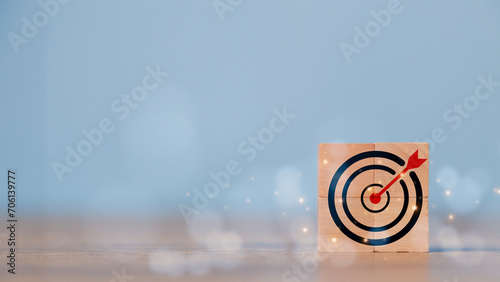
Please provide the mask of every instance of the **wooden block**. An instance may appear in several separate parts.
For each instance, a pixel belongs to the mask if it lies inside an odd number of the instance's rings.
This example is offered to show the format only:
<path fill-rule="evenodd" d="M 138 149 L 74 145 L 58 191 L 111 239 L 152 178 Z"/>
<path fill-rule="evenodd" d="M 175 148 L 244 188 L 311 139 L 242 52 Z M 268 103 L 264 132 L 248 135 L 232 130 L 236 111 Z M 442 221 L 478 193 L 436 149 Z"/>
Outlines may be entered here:
<path fill-rule="evenodd" d="M 375 170 L 374 173 L 375 183 L 380 184 L 383 186 L 390 182 L 392 179 L 406 167 L 409 156 L 413 154 L 418 149 L 418 158 L 427 159 L 420 167 L 412 170 L 417 175 L 422 187 L 423 195 L 424 198 L 428 198 L 428 190 L 429 150 L 428 143 L 375 143 L 375 150 L 388 152 L 400 157 L 404 162 L 404 164 L 398 164 L 392 160 L 384 158 L 379 158 L 374 162 L 378 165 L 389 167 L 394 171 L 394 175 L 382 170 Z M 391 198 L 400 198 L 404 196 L 403 188 L 400 182 L 398 181 L 388 190 Z M 412 180 L 409 173 L 405 173 L 405 175 L 400 179 L 404 180 L 408 188 L 409 197 L 416 197 L 415 193 L 415 189 L 411 189 L 412 185 Z"/>
<path fill-rule="evenodd" d="M 374 150 L 374 144 L 319 144 L 318 161 L 318 198 L 328 198 L 329 187 L 333 177 L 341 165 L 351 157 L 360 153 Z M 361 193 L 367 184 L 364 183 L 371 183 L 373 180 L 373 171 L 366 171 L 355 177 L 350 186 L 347 197 L 361 197 Z M 368 165 L 372 165 L 374 161 L 373 158 L 368 158 L 355 163 L 344 172 L 338 182 L 343 186 L 350 175 L 361 168 Z M 342 193 L 342 189 L 337 189 L 334 197 L 341 197 Z"/>
<path fill-rule="evenodd" d="M 333 220 L 330 213 L 328 205 L 328 199 L 324 198 L 318 198 L 318 250 L 321 252 L 373 252 L 374 250 L 373 246 L 360 244 L 352 240 L 342 233 Z M 368 224 L 373 225 L 373 215 L 369 214 L 365 209 L 361 207 L 361 204 L 357 205 L 354 203 L 359 202 L 360 198 L 349 198 L 348 203 L 352 205 L 351 212 L 356 218 L 362 218 L 364 224 Z M 365 238 L 372 238 L 373 234 L 367 231 L 360 230 L 346 218 L 344 214 L 340 214 L 342 221 L 346 223 L 346 227 L 352 230 L 356 230 L 356 234 Z M 340 206 L 342 200 L 338 197 L 336 200 Z M 352 203 L 349 201 L 353 199 Z"/>
<path fill-rule="evenodd" d="M 328 252 L 428 252 L 428 143 L 376 143 L 374 144 L 319 144 L 318 158 L 318 250 Z M 330 184 L 338 171 L 342 171 L 335 180 L 337 184 L 334 196 L 336 220 L 333 219 L 329 209 L 328 200 Z M 403 174 L 400 179 L 393 181 L 407 166 L 410 158 L 418 149 L 418 158 L 427 160 Z M 372 193 L 380 191 L 390 182 L 395 183 L 382 194 L 378 203 L 372 203 L 369 198 Z M 350 167 L 346 167 L 345 162 L 355 156 L 355 160 Z M 345 188 L 346 183 L 350 183 L 343 198 L 342 192 Z M 334 220 L 341 221 L 338 226 Z M 343 233 L 339 226 L 345 228 Z M 419 211 L 418 216 L 415 210 Z"/>
<path fill-rule="evenodd" d="M 386 245 L 373 247 L 375 252 L 429 252 L 429 238 L 428 234 L 429 230 L 428 198 L 424 198 L 422 201 L 422 207 L 421 212 L 415 224 L 408 233 L 398 240 L 392 243 Z M 409 208 L 411 212 L 407 212 L 398 225 L 383 232 L 374 233 L 374 239 L 386 238 L 394 235 L 403 230 L 411 221 L 415 207 L 416 198 L 411 198 Z M 374 221 L 374 226 L 383 226 L 393 221 L 402 209 L 394 208 L 375 216 Z"/>

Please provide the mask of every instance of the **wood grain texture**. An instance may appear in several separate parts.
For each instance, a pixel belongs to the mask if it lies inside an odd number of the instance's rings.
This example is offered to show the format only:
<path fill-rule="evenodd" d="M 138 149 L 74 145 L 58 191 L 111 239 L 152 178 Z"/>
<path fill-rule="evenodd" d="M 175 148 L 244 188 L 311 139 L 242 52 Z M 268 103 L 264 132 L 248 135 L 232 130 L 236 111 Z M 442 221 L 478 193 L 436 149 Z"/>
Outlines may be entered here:
<path fill-rule="evenodd" d="M 318 198 L 318 250 L 321 252 L 373 252 L 374 250 L 373 246 L 369 246 L 355 242 L 342 233 L 333 220 L 330 213 L 328 205 L 328 199 Z M 356 218 L 360 218 L 364 224 L 368 224 L 373 225 L 373 215 L 367 212 L 360 204 L 358 205 L 353 203 L 359 203 L 359 198 L 350 198 L 348 201 L 352 199 L 352 205 L 351 212 Z M 374 235 L 367 231 L 361 230 L 353 225 L 345 216 L 344 214 L 339 214 L 342 220 L 350 230 L 356 230 L 357 235 L 368 238 Z M 337 203 L 341 205 L 341 199 L 337 199 Z"/>
<path fill-rule="evenodd" d="M 429 163 L 429 150 L 428 143 L 375 143 L 375 150 L 380 151 L 384 151 L 392 153 L 402 158 L 406 162 L 402 167 L 390 160 L 382 158 L 377 158 L 376 164 L 384 165 L 395 170 L 396 175 L 402 171 L 407 166 L 408 157 L 418 150 L 418 157 L 428 159 L 420 167 L 412 170 L 417 174 L 422 187 L 424 198 L 428 198 L 428 185 L 429 177 L 428 179 Z M 374 182 L 384 186 L 392 180 L 395 176 L 381 170 L 376 170 L 374 173 Z M 389 190 L 391 198 L 404 197 L 403 190 L 398 180 Z M 412 180 L 407 172 L 402 178 L 406 183 L 411 197 L 415 197 L 415 191 L 412 187 Z"/>
<path fill-rule="evenodd" d="M 428 199 L 424 198 L 420 215 L 415 225 L 410 231 L 409 233 L 399 240 L 390 244 L 382 246 L 375 246 L 374 251 L 377 252 L 429 252 L 429 222 L 428 203 Z M 375 239 L 388 237 L 398 232 L 409 222 L 414 209 L 414 204 L 410 204 L 409 208 L 410 212 L 405 214 L 405 216 L 398 225 L 384 232 L 379 232 L 374 234 Z M 386 213 L 375 216 L 374 221 L 375 226 L 382 226 L 397 217 L 397 215 L 401 210 L 396 208 L 395 209 L 391 209 Z M 409 203 L 414 203 L 416 198 L 411 198 Z"/>
<path fill-rule="evenodd" d="M 335 173 L 342 164 L 351 157 L 359 153 L 375 150 L 374 144 L 320 144 L 318 152 L 318 198 L 328 198 L 329 187 L 332 179 Z M 347 197 L 360 197 L 366 183 L 371 183 L 373 180 L 373 171 L 368 171 L 359 175 L 351 184 Z M 343 174 L 339 181 L 342 187 L 349 175 L 364 166 L 373 164 L 373 159 L 365 159 L 365 160 L 358 162 L 347 169 Z M 335 197 L 341 197 L 342 190 L 338 189 L 336 192 Z"/>
<path fill-rule="evenodd" d="M 320 144 L 318 152 L 318 247 L 320 251 L 327 252 L 428 252 L 429 248 L 428 207 L 428 188 L 429 152 L 427 143 L 376 143 L 372 144 Z M 362 173 L 352 181 L 347 192 L 347 205 L 355 221 L 365 225 L 378 227 L 387 225 L 396 219 L 403 209 L 404 197 L 402 185 L 398 181 L 382 195 L 380 204 L 372 204 L 368 195 L 383 188 L 373 187 L 365 193 L 364 199 L 360 199 L 363 189 L 371 184 L 379 184 L 383 187 L 405 168 L 409 157 L 418 149 L 420 158 L 424 158 L 428 160 L 418 168 L 412 170 L 417 174 L 422 187 L 423 197 L 423 204 L 419 218 L 409 233 L 397 241 L 387 245 L 374 247 L 355 242 L 342 233 L 333 220 L 328 205 L 328 192 L 330 183 L 334 174 L 344 162 L 353 156 L 360 153 L 374 150 L 390 152 L 400 157 L 406 162 L 400 165 L 390 160 L 382 158 L 369 158 L 358 162 L 347 169 L 339 180 L 335 194 L 336 212 L 346 227 L 357 235 L 366 238 L 379 239 L 388 237 L 398 232 L 409 222 L 414 210 L 416 201 L 416 195 L 413 182 L 407 172 L 402 178 L 408 186 L 409 198 L 409 206 L 400 222 L 393 227 L 388 227 L 388 230 L 380 232 L 370 232 L 363 230 L 356 226 L 347 218 L 342 202 L 342 191 L 347 178 L 362 167 L 375 164 L 384 165 L 394 170 L 394 175 L 380 170 L 367 171 Z M 377 213 L 368 211 L 361 203 L 373 211 L 381 210 L 391 197 L 387 209 Z"/>
<path fill-rule="evenodd" d="M 4 262 L 0 268 L 0 281 L 38 282 L 43 281 L 57 282 L 118 281 L 113 272 L 120 274 L 124 271 L 135 278 L 128 282 L 185 281 L 326 281 L 381 281 L 385 282 L 400 281 L 497 281 L 500 276 L 500 227 L 497 223 L 497 214 L 486 215 L 480 218 L 467 216 L 456 219 L 453 225 L 444 224 L 434 225 L 430 240 L 431 253 L 316 253 L 316 244 L 301 244 L 291 237 L 289 226 L 295 220 L 291 217 L 280 218 L 279 223 L 267 214 L 247 218 L 235 213 L 229 213 L 222 216 L 227 229 L 240 235 L 242 240 L 242 248 L 235 251 L 221 248 L 208 248 L 193 241 L 187 231 L 187 226 L 182 218 L 145 218 L 101 219 L 86 225 L 92 228 L 99 226 L 98 231 L 108 236 L 90 236 L 81 216 L 23 217 L 19 235 L 18 274 L 10 275 Z M 444 249 L 440 241 L 446 239 L 439 235 L 441 228 L 448 229 L 452 227 L 457 229 L 481 237 L 480 246 L 472 242 L 462 241 L 461 249 Z M 175 260 L 168 257 L 158 257 L 157 266 L 163 267 L 163 272 L 156 274 L 151 265 L 158 250 L 162 254 L 173 253 Z M 0 233 L 1 244 L 6 246 L 7 233 Z M 206 273 L 193 274 L 190 270 L 205 269 Z M 0 255 L 8 256 L 6 248 L 0 248 Z M 168 269 L 175 271 L 176 275 L 168 274 Z M 267 225 L 275 227 L 266 229 L 259 228 Z M 299 269 L 303 279 L 294 269 Z M 159 229 L 151 229 L 152 225 Z"/>

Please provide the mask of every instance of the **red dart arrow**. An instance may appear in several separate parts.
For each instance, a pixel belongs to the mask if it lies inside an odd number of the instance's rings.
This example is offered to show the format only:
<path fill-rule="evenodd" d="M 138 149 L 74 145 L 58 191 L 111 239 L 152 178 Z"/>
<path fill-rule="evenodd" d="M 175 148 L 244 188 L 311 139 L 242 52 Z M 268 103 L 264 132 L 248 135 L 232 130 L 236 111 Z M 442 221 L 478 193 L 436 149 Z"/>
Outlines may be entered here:
<path fill-rule="evenodd" d="M 372 193 L 370 196 L 370 201 L 375 204 L 379 203 L 381 199 L 381 195 L 384 193 L 397 181 L 408 171 L 412 169 L 415 169 L 421 166 L 427 159 L 419 159 L 418 156 L 418 150 L 417 150 L 408 158 L 408 163 L 404 170 L 400 173 L 390 182 L 379 192 L 377 193 Z"/>

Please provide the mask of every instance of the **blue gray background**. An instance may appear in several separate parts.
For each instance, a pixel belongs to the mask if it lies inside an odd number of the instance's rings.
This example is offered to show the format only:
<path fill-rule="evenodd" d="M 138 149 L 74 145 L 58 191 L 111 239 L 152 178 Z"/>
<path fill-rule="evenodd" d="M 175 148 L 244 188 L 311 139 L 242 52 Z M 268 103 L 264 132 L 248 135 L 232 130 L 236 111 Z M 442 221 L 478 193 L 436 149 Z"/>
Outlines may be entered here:
<path fill-rule="evenodd" d="M 453 225 L 448 215 L 486 225 L 500 213 L 500 178 L 499 87 L 456 129 L 442 117 L 445 112 L 474 94 L 480 76 L 500 82 L 500 35 L 500 4 L 496 1 L 400 1 L 401 10 L 359 54 L 353 54 L 349 64 L 339 47 L 342 41 L 352 45 L 356 26 L 362 29 L 374 18 L 369 12 L 387 9 L 388 1 L 243 1 L 220 19 L 211 1 L 72 1 L 61 8 L 37 34 L 15 52 L 8 38 L 10 32 L 21 34 L 22 17 L 31 18 L 40 8 L 36 1 L 2 1 L 0 5 L 0 103 L 1 127 L 0 170 L 12 168 L 18 172 L 18 206 L 22 216 L 117 217 L 159 217 L 182 218 L 177 205 L 192 203 L 192 188 L 202 189 L 210 179 L 208 172 L 223 170 L 229 160 L 238 160 L 242 166 L 242 173 L 232 178 L 230 187 L 211 200 L 209 210 L 225 216 L 268 218 L 280 218 L 283 214 L 304 216 L 314 221 L 317 195 L 317 144 L 331 142 L 411 142 L 430 138 L 434 128 L 442 128 L 447 140 L 436 146 L 431 157 L 430 188 L 431 219 Z M 63 162 L 67 146 L 75 147 L 83 137 L 81 130 L 96 128 L 100 120 L 107 117 L 112 118 L 116 126 L 81 164 L 59 182 L 50 165 L 53 161 Z M 147 66 L 157 66 L 171 75 L 122 122 L 110 109 L 111 102 L 142 82 Z M 237 150 L 238 145 L 267 126 L 276 107 L 297 115 L 283 131 L 275 134 L 273 141 L 249 163 Z M 1 202 L 6 202 L 6 193 L 0 193 Z"/>

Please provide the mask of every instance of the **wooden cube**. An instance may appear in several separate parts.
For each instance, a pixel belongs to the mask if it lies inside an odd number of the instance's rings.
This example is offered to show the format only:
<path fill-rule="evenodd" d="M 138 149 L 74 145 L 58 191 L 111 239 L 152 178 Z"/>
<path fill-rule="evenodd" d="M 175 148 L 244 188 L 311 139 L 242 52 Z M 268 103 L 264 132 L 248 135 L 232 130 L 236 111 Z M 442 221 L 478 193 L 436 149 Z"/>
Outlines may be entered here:
<path fill-rule="evenodd" d="M 320 144 L 319 146 L 318 169 L 318 198 L 328 198 L 328 192 L 331 181 L 334 174 L 345 161 L 351 156 L 367 151 L 373 151 L 375 147 L 374 144 Z M 365 159 L 358 162 L 349 167 L 341 179 L 344 183 L 348 175 L 352 175 L 357 170 L 364 166 L 373 164 L 374 159 Z M 357 176 L 354 181 L 362 183 L 367 183 L 372 181 L 373 177 L 373 171 L 368 171 Z M 361 195 L 362 189 L 358 189 L 361 185 L 354 185 L 355 189 L 353 191 L 349 191 L 349 197 L 355 197 L 359 198 Z M 341 197 L 340 191 L 334 196 Z"/>
<path fill-rule="evenodd" d="M 411 229 L 404 237 L 390 244 L 374 247 L 375 252 L 429 252 L 428 221 L 428 197 L 422 200 L 422 207 L 420 215 L 414 226 Z M 386 213 L 382 213 L 374 217 L 374 222 L 375 226 L 382 226 L 388 224 L 397 216 L 401 209 L 388 209 Z M 374 234 L 374 239 L 389 237 L 401 231 L 405 224 L 402 224 L 386 231 Z M 406 213 L 401 222 L 405 223 L 410 221 L 414 210 L 416 207 L 414 205 L 416 198 L 410 198 L 410 213 Z"/>
<path fill-rule="evenodd" d="M 388 152 L 401 157 L 406 164 L 394 166 L 396 163 L 390 160 L 382 158 L 378 158 L 376 162 L 377 164 L 384 165 L 397 170 L 397 166 L 401 171 L 407 164 L 408 157 L 418 149 L 418 157 L 429 160 L 429 152 L 428 143 L 375 143 L 375 150 Z M 418 176 L 420 182 L 425 184 L 426 189 L 423 189 L 424 197 L 428 199 L 428 177 L 429 163 L 427 160 L 419 167 L 413 170 Z M 383 185 L 388 183 L 395 177 L 386 171 L 376 170 L 374 175 L 376 183 Z M 400 185 L 396 185 L 391 188 L 391 197 L 403 197 L 403 191 Z M 409 189 L 410 197 L 415 197 L 414 190 Z M 396 175 L 400 171 L 395 171 Z"/>
<path fill-rule="evenodd" d="M 325 252 L 428 252 L 428 143 L 374 143 L 372 144 L 320 144 L 318 154 L 318 250 Z"/>
<path fill-rule="evenodd" d="M 374 250 L 373 246 L 360 244 L 353 241 L 339 230 L 333 221 L 328 206 L 328 199 L 324 198 L 318 198 L 318 250 L 321 252 L 373 252 Z M 363 223 L 373 225 L 373 216 L 371 216 L 359 205 L 353 208 L 352 213 L 362 217 Z M 372 238 L 373 234 L 370 234 L 370 232 L 361 230 L 358 234 L 361 236 L 368 238 Z M 347 227 L 352 229 L 355 228 L 354 224 L 347 222 Z M 335 200 L 340 204 L 342 200 L 340 197 Z M 354 199 L 358 200 L 360 198 L 349 198 L 354 200 Z"/>

